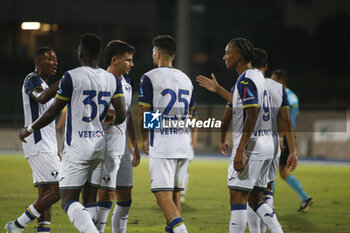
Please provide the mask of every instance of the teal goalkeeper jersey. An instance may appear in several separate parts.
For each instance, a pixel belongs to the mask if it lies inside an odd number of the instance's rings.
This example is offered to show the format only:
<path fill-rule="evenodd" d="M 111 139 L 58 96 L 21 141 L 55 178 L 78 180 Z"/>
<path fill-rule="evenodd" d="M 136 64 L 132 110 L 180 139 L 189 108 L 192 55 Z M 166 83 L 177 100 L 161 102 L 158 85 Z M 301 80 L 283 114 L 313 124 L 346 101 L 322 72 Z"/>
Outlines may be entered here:
<path fill-rule="evenodd" d="M 297 116 L 299 113 L 299 102 L 298 98 L 295 93 L 288 88 L 285 89 L 288 99 L 288 100 L 290 107 L 290 117 L 293 125 L 293 129 L 295 129 Z"/>

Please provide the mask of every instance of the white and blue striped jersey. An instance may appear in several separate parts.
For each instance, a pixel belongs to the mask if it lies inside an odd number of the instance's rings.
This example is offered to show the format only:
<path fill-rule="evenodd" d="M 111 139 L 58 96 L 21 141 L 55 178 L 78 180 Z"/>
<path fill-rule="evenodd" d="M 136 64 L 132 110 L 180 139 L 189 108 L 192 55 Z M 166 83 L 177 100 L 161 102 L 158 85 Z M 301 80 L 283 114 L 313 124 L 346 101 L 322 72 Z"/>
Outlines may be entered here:
<path fill-rule="evenodd" d="M 65 130 L 66 134 L 64 153 L 69 151 L 69 154 L 74 154 L 77 158 L 85 160 L 98 159 L 103 159 L 106 148 L 106 143 L 105 134 L 103 129 L 102 122 L 105 118 L 111 99 L 123 95 L 122 86 L 120 80 L 110 73 L 100 68 L 95 69 L 87 66 L 83 66 L 69 71 L 64 74 L 60 82 L 56 97 L 68 101 L 66 116 L 66 126 Z"/>
<path fill-rule="evenodd" d="M 249 69 L 240 75 L 235 85 L 232 104 L 232 111 L 233 117 L 232 121 L 233 139 L 233 148 L 232 155 L 234 157 L 242 136 L 244 123 L 246 119 L 246 114 L 244 109 L 250 107 L 258 107 L 258 115 L 254 130 L 245 149 L 246 153 L 250 160 L 258 160 L 273 159 L 274 145 L 272 135 L 272 126 L 270 108 L 270 103 L 268 91 L 266 90 L 264 77 L 260 71 L 256 69 Z"/>
<path fill-rule="evenodd" d="M 124 122 L 118 125 L 111 125 L 103 124 L 106 135 L 107 143 L 107 152 L 112 153 L 116 155 L 124 155 L 129 153 L 128 146 L 128 140 L 127 125 L 130 117 L 132 97 L 132 84 L 130 79 L 126 76 L 122 75 L 121 81 L 124 95 L 125 105 L 125 109 L 127 114 L 126 118 Z M 110 105 L 110 109 L 114 110 L 113 105 Z"/>
<path fill-rule="evenodd" d="M 139 101 L 139 105 L 142 105 L 151 107 L 152 111 L 159 111 L 162 115 L 162 119 L 171 119 L 180 120 L 178 119 L 186 120 L 189 116 L 189 110 L 194 107 L 194 95 L 192 82 L 187 75 L 178 69 L 167 67 L 161 67 L 153 69 L 142 76 L 140 86 Z M 191 133 L 189 128 L 179 127 L 164 128 L 162 124 L 160 129 L 150 130 L 150 158 L 167 158 L 171 159 L 180 158 L 189 158 L 191 154 Z"/>
<path fill-rule="evenodd" d="M 272 125 L 274 144 L 275 149 L 274 153 L 274 157 L 276 157 L 280 156 L 280 143 L 278 131 L 278 121 L 280 110 L 281 108 L 288 107 L 289 109 L 289 103 L 288 101 L 286 92 L 282 84 L 279 83 L 269 78 L 265 78 L 265 86 L 270 96 L 271 104 L 271 115 Z"/>
<path fill-rule="evenodd" d="M 41 104 L 36 101 L 30 96 L 33 90 L 38 87 L 42 87 L 44 90 L 50 87 L 46 84 L 35 72 L 28 74 L 25 79 L 22 88 L 22 94 L 24 114 L 24 126 L 27 127 L 43 114 L 49 107 L 53 103 L 53 99 L 49 100 L 46 104 Z M 39 130 L 34 131 L 31 135 L 26 138 L 27 143 L 22 143 L 24 154 L 26 158 L 32 156 L 36 155 L 40 152 L 44 152 L 53 153 L 56 157 L 57 153 L 57 145 L 56 134 L 55 121 L 43 128 Z"/>

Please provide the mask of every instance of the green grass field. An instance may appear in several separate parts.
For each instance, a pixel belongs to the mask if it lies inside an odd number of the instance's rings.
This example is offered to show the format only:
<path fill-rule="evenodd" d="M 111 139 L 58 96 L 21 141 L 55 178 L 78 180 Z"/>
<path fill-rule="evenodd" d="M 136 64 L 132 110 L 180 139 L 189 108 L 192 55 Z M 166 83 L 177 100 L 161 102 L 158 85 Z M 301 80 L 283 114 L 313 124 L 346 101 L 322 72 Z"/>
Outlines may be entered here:
<path fill-rule="evenodd" d="M 300 203 L 299 197 L 279 177 L 277 180 L 275 198 L 275 211 L 285 232 L 306 232 L 331 233 L 350 232 L 349 220 L 350 216 L 350 166 L 337 166 L 300 165 L 294 173 L 299 178 L 307 192 L 314 198 L 315 204 L 305 213 L 296 213 Z M 229 194 L 226 181 L 227 161 L 203 160 L 196 160 L 190 163 L 190 181 L 185 203 L 183 207 L 183 217 L 189 231 L 193 233 L 219 233 L 228 232 L 228 224 L 230 216 Z M 32 184 L 31 169 L 22 155 L 2 155 L 0 159 L 0 223 L 2 228 L 7 221 L 16 219 L 36 197 L 36 190 Z M 140 232 L 145 233 L 164 232 L 165 220 L 160 210 L 156 204 L 155 199 L 149 188 L 148 160 L 144 158 L 138 168 L 134 169 L 134 178 L 133 201 L 128 224 L 128 232 Z M 53 207 L 52 216 L 52 232 L 59 233 L 77 232 L 57 202 Z M 31 223 L 24 232 L 35 232 L 35 224 Z M 106 232 L 111 232 L 110 224 L 106 227 Z"/>

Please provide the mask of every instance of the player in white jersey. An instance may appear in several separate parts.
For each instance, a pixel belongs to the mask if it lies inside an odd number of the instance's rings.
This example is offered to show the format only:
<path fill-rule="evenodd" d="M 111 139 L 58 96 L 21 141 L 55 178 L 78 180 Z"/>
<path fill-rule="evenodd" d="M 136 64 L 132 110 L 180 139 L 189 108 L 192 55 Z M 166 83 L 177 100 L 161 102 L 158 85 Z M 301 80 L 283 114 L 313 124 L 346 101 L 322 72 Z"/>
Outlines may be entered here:
<path fill-rule="evenodd" d="M 287 166 L 290 171 L 292 171 L 296 168 L 298 159 L 297 157 L 292 124 L 289 114 L 289 104 L 284 86 L 269 78 L 265 78 L 265 86 L 269 93 L 271 101 L 271 115 L 274 144 L 274 157 L 268 173 L 268 185 L 267 190 L 264 191 L 264 201 L 273 209 L 273 195 L 272 184 L 275 179 L 279 163 L 280 153 L 281 155 L 279 132 L 284 132 L 286 135 L 287 141 L 291 148 L 289 158 L 287 162 Z M 252 66 L 260 70 L 264 76 L 268 67 L 267 63 L 268 55 L 263 49 L 255 48 L 254 51 L 255 56 L 252 62 Z M 259 216 L 250 208 L 248 210 L 248 219 L 249 231 L 254 233 L 266 232 L 266 227 L 260 220 Z"/>
<path fill-rule="evenodd" d="M 249 206 L 253 208 L 267 226 L 271 232 L 283 232 L 274 212 L 262 199 L 263 190 L 267 187 L 267 173 L 273 156 L 274 148 L 272 134 L 272 128 L 270 110 L 270 102 L 268 93 L 265 87 L 264 77 L 260 71 L 252 68 L 250 61 L 253 57 L 253 46 L 247 39 L 241 38 L 234 38 L 227 44 L 224 59 L 227 69 L 234 68 L 240 76 L 237 81 L 233 89 L 232 109 L 233 129 L 233 155 L 230 161 L 228 172 L 228 184 L 230 189 L 231 215 L 231 219 L 229 227 L 229 232 L 244 232 L 247 220 L 247 203 L 249 199 Z M 197 76 L 197 81 L 204 87 L 210 86 L 209 83 L 215 83 L 214 87 L 206 89 L 216 91 L 226 99 L 232 98 L 232 93 L 228 92 L 217 83 L 214 74 L 211 80 L 203 76 Z M 222 131 L 222 136 L 220 148 L 221 152 L 226 155 L 229 143 L 225 141 L 226 133 Z M 224 130 L 228 130 L 228 124 L 231 119 L 227 115 L 231 109 L 225 111 L 222 126 Z"/>
<path fill-rule="evenodd" d="M 102 167 L 102 162 L 104 158 L 106 147 L 106 142 L 102 124 L 107 112 L 110 101 L 116 110 L 115 122 L 120 123 L 124 121 L 125 115 L 124 99 L 121 86 L 120 80 L 116 78 L 110 73 L 98 67 L 100 57 L 102 53 L 102 40 L 97 36 L 93 34 L 83 34 L 80 40 L 78 54 L 82 66 L 78 68 L 66 72 L 60 82 L 59 89 L 56 95 L 54 102 L 47 111 L 44 112 L 42 116 L 26 128 L 21 129 L 20 139 L 25 142 L 24 138 L 52 122 L 67 104 L 66 135 L 65 148 L 64 148 L 59 185 L 60 187 L 61 205 L 68 215 L 70 220 L 77 229 L 81 232 L 94 233 L 98 233 L 91 216 L 87 209 L 79 203 L 79 197 L 82 187 L 91 192 L 96 193 L 101 177 Z"/>
<path fill-rule="evenodd" d="M 120 40 L 112 40 L 106 47 L 104 52 L 106 63 L 109 64 L 107 71 L 119 78 L 122 84 L 125 102 L 125 107 L 127 114 L 125 121 L 121 124 L 117 125 L 112 124 L 115 113 L 113 106 L 109 108 L 104 126 L 107 142 L 107 151 L 103 165 L 103 172 L 98 195 L 97 209 L 98 219 L 97 229 L 103 233 L 115 195 L 117 200 L 112 217 L 112 233 L 125 233 L 127 228 L 127 224 L 129 212 L 132 200 L 131 197 L 131 190 L 133 186 L 133 174 L 132 167 L 136 167 L 140 161 L 140 156 L 134 129 L 133 118 L 131 110 L 132 96 L 132 82 L 127 76 L 134 65 L 133 58 L 135 51 L 134 47 Z M 133 161 L 130 160 L 130 154 L 128 146 L 128 137 L 132 146 Z"/>
<path fill-rule="evenodd" d="M 173 37 L 165 35 L 153 38 L 153 61 L 157 68 L 153 69 L 142 76 L 141 80 L 139 97 L 140 113 L 139 117 L 143 140 L 144 151 L 149 155 L 149 165 L 151 184 L 151 190 L 156 196 L 157 202 L 163 213 L 167 221 L 166 232 L 188 232 L 181 216 L 180 192 L 184 187 L 185 178 L 188 166 L 188 159 L 191 153 L 191 137 L 188 128 L 182 127 L 175 127 L 165 128 L 161 123 L 161 119 L 167 122 L 171 120 L 176 121 L 180 119 L 186 121 L 192 113 L 194 108 L 193 87 L 192 83 L 188 76 L 181 71 L 173 67 L 173 61 L 175 57 L 176 45 Z M 150 129 L 149 133 L 145 127 L 149 125 L 158 128 L 154 125 L 160 126 L 158 129 Z"/>
<path fill-rule="evenodd" d="M 57 151 L 57 144 L 56 137 L 55 124 L 53 121 L 51 124 L 36 132 L 28 138 L 28 143 L 23 143 L 24 156 L 28 161 L 32 169 L 34 186 L 38 188 L 38 197 L 21 216 L 14 221 L 8 222 L 5 228 L 8 232 L 22 232 L 26 225 L 37 218 L 38 222 L 37 232 L 50 232 L 51 224 L 51 206 L 59 200 L 58 180 L 59 164 L 60 163 Z M 58 87 L 58 82 L 49 87 L 47 83 L 49 78 L 55 75 L 58 63 L 55 51 L 51 48 L 47 47 L 42 47 L 37 49 L 34 56 L 35 72 L 28 74 L 24 80 L 22 88 L 22 95 L 24 112 L 25 126 L 29 125 L 33 122 L 52 104 L 54 96 Z"/>

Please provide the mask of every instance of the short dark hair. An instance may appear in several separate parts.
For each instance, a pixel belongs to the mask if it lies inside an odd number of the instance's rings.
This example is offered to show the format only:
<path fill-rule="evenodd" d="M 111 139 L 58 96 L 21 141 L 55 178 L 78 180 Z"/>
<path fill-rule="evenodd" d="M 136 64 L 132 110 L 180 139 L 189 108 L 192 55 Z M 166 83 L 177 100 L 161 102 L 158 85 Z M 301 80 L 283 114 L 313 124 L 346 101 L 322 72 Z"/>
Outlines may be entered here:
<path fill-rule="evenodd" d="M 156 37 L 152 39 L 153 46 L 159 48 L 159 49 L 164 51 L 171 56 L 174 56 L 176 52 L 176 42 L 174 38 L 172 36 L 168 35 L 161 35 Z"/>
<path fill-rule="evenodd" d="M 286 83 L 286 86 L 288 82 L 288 78 L 287 71 L 283 69 L 275 69 L 277 70 L 273 70 L 272 73 L 273 74 L 274 74 L 279 78 L 277 79 L 282 79 L 285 85 Z"/>
<path fill-rule="evenodd" d="M 34 61 L 41 55 L 48 51 L 53 50 L 51 47 L 40 47 L 37 49 L 36 50 L 34 54 L 34 58 L 33 56 Z"/>
<path fill-rule="evenodd" d="M 102 51 L 102 39 L 98 36 L 94 34 L 90 33 L 86 33 L 82 35 L 80 39 L 80 45 L 82 50 L 88 53 L 91 58 L 97 58 L 100 54 Z"/>
<path fill-rule="evenodd" d="M 109 42 L 104 51 L 105 60 L 108 66 L 111 63 L 113 56 L 120 56 L 126 54 L 124 53 L 134 54 L 135 52 L 135 48 L 127 43 L 120 40 L 113 40 Z"/>
<path fill-rule="evenodd" d="M 265 67 L 267 65 L 268 55 L 265 50 L 258 48 L 254 48 L 254 55 L 251 61 L 253 67 L 260 69 L 261 68 Z"/>
<path fill-rule="evenodd" d="M 238 50 L 240 54 L 243 58 L 245 61 L 250 62 L 253 57 L 254 52 L 253 54 L 254 47 L 253 45 L 248 39 L 244 38 L 232 38 L 229 43 L 234 45 Z"/>

